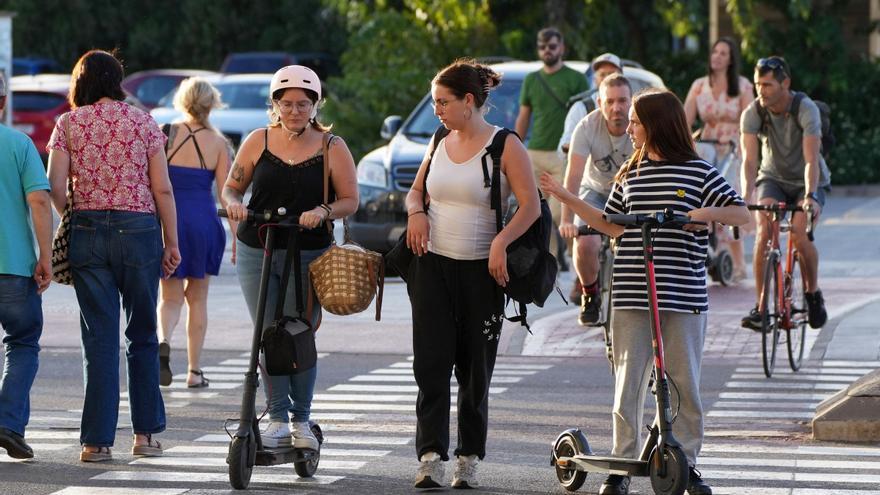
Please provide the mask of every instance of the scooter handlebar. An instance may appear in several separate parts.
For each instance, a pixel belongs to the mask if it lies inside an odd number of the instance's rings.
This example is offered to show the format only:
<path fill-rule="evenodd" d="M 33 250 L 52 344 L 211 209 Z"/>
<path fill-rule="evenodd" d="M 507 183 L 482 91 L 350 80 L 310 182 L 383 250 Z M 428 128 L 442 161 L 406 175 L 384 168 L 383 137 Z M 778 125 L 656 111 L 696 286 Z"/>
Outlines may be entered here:
<path fill-rule="evenodd" d="M 605 220 L 610 223 L 626 226 L 630 225 L 639 226 L 646 224 L 654 226 L 682 226 L 687 224 L 706 225 L 705 222 L 692 220 L 688 215 L 676 215 L 669 209 L 663 211 L 648 215 L 644 214 L 629 215 L 625 214 L 608 214 L 604 215 Z"/>
<path fill-rule="evenodd" d="M 288 214 L 286 208 L 280 206 L 276 211 L 265 210 L 259 213 L 249 209 L 247 211 L 247 222 L 252 223 L 275 223 L 282 224 L 287 227 L 299 227 L 305 229 L 309 228 L 296 222 L 299 218 Z M 221 208 L 216 211 L 219 217 L 228 218 L 228 212 Z"/>

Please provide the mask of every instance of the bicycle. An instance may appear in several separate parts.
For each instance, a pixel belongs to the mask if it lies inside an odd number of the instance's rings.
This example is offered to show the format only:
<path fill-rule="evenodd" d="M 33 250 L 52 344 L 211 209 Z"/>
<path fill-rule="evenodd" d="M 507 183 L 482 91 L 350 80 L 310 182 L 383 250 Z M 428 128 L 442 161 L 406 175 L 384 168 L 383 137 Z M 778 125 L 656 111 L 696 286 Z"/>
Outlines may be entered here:
<path fill-rule="evenodd" d="M 794 245 L 793 237 L 790 232 L 792 223 L 786 219 L 786 212 L 792 212 L 792 219 L 796 211 L 804 212 L 807 216 L 806 232 L 809 240 L 813 242 L 812 212 L 801 207 L 780 202 L 772 204 L 747 205 L 749 210 L 769 212 L 772 232 L 767 244 L 763 277 L 763 288 L 760 296 L 758 309 L 761 316 L 762 348 L 762 359 L 764 372 L 767 378 L 772 376 L 781 329 L 785 331 L 789 365 L 793 371 L 798 371 L 801 366 L 805 344 L 804 340 L 808 316 L 805 297 L 806 287 L 802 274 L 801 257 Z M 783 231 L 788 233 L 785 261 L 785 267 L 781 264 L 780 235 Z"/>
<path fill-rule="evenodd" d="M 611 330 L 611 311 L 613 259 L 614 255 L 613 240 L 608 236 L 603 233 L 593 229 L 587 225 L 582 225 L 578 227 L 577 236 L 592 235 L 599 235 L 601 238 L 601 248 L 599 252 L 598 259 L 600 268 L 598 277 L 600 288 L 600 296 L 602 303 L 600 310 L 600 318 L 594 326 L 602 326 L 603 330 L 605 345 L 606 357 L 609 361 L 612 375 L 614 374 L 614 364 L 612 351 Z"/>

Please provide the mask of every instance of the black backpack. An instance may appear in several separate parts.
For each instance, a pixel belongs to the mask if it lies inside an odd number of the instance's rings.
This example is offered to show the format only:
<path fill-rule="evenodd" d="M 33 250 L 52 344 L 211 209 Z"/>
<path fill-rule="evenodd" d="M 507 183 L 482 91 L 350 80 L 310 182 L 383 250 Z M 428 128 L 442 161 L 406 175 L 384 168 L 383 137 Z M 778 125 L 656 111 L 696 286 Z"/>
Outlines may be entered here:
<path fill-rule="evenodd" d="M 516 316 L 506 318 L 510 321 L 519 322 L 528 329 L 526 304 L 533 304 L 542 307 L 552 291 L 556 288 L 557 262 L 549 250 L 550 238 L 553 227 L 552 215 L 546 200 L 538 190 L 541 214 L 524 234 L 510 244 L 507 249 L 507 264 L 509 280 L 504 290 L 508 303 L 512 300 L 518 304 Z M 507 136 L 513 134 L 520 137 L 513 131 L 502 127 L 496 134 L 482 156 L 483 176 L 484 187 L 490 188 L 490 207 L 495 210 L 497 232 L 502 231 L 504 224 L 500 188 L 501 160 Z M 440 141 L 450 133 L 442 124 L 434 134 L 435 147 L 429 158 L 429 164 Z M 492 158 L 492 169 L 490 177 L 488 158 Z M 425 184 L 428 178 L 425 174 Z"/>
<path fill-rule="evenodd" d="M 578 102 L 583 102 L 586 108 L 588 114 L 597 108 L 593 96 L 597 90 L 593 89 L 590 89 L 574 95 L 570 97 L 567 103 L 567 109 L 569 109 Z"/>
<path fill-rule="evenodd" d="M 820 112 L 821 126 L 821 145 L 820 152 L 827 162 L 830 153 L 836 143 L 836 141 L 831 124 L 831 110 L 829 105 L 824 102 L 817 100 L 813 100 Z M 793 116 L 795 123 L 800 131 L 804 132 L 797 118 L 801 102 L 805 96 L 805 93 L 793 91 L 793 99 L 789 113 Z M 756 102 L 758 112 L 762 122 L 761 129 L 762 134 L 767 135 L 767 128 L 770 124 L 770 119 L 769 112 L 758 102 Z"/>

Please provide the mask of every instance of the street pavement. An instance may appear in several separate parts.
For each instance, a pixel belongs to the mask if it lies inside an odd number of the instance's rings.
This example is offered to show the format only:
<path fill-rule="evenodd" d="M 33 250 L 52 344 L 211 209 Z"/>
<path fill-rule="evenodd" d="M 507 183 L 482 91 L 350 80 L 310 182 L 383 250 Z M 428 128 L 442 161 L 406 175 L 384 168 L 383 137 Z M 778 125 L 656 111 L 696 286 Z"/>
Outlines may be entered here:
<path fill-rule="evenodd" d="M 875 316 L 880 310 L 880 222 L 876 214 L 880 201 L 877 197 L 832 195 L 816 238 L 822 255 L 821 280 L 831 319 L 821 331 L 809 330 L 803 369 L 794 374 L 787 366 L 784 353 L 778 359 L 774 378 L 766 379 L 761 369 L 760 334 L 739 328 L 739 319 L 753 305 L 753 283 L 746 282 L 734 287 L 711 286 L 702 388 L 706 418 L 706 439 L 698 467 L 717 494 L 854 495 L 880 494 L 880 446 L 811 441 L 809 422 L 818 403 L 880 365 L 880 328 Z M 27 435 L 37 454 L 35 461 L 17 462 L 0 454 L 0 494 L 187 495 L 230 493 L 224 458 L 228 443 L 223 422 L 236 417 L 241 397 L 241 378 L 251 337 L 250 322 L 231 266 L 227 263 L 211 284 L 209 333 L 202 365 L 212 387 L 195 391 L 184 388 L 185 333 L 181 325 L 172 340 L 175 383 L 164 390 L 169 429 L 159 437 L 168 448 L 165 458 L 140 459 L 132 458 L 126 391 L 120 391 L 120 427 L 112 463 L 89 465 L 78 463 L 78 423 L 83 400 L 77 305 L 71 288 L 54 286 L 44 296 L 45 325 L 41 368 L 32 395 L 32 418 Z M 373 321 L 373 309 L 349 317 L 326 316 L 318 337 L 320 374 L 312 414 L 327 434 L 316 478 L 297 478 L 291 466 L 255 467 L 250 493 L 410 493 L 416 466 L 414 447 L 416 387 L 411 372 L 410 310 L 403 285 L 391 279 L 386 287 L 382 322 Z M 480 467 L 481 493 L 516 494 L 563 493 L 549 464 L 551 444 L 556 435 L 568 427 L 582 427 L 596 452 L 610 451 L 610 413 L 613 390 L 600 329 L 586 329 L 576 324 L 577 309 L 553 298 L 545 308 L 531 310 L 532 334 L 515 324 L 505 324 L 490 399 L 490 427 L 487 457 Z M 594 494 L 604 477 L 591 474 L 581 492 Z M 652 493 L 647 479 L 635 479 L 632 493 Z M 562 273 L 559 284 L 566 293 L 572 274 Z M 650 398 L 646 414 L 654 410 Z"/>

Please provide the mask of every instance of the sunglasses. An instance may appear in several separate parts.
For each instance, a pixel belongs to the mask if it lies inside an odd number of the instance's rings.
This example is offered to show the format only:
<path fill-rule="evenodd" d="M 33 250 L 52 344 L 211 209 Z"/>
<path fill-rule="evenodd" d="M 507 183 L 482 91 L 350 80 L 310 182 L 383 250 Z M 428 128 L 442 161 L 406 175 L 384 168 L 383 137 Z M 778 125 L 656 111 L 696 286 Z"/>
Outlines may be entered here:
<path fill-rule="evenodd" d="M 555 43 L 549 43 L 545 44 L 540 42 L 537 46 L 538 51 L 542 51 L 546 50 L 555 51 L 559 46 L 559 44 Z"/>
<path fill-rule="evenodd" d="M 768 58 L 762 58 L 758 60 L 756 64 L 756 68 L 761 69 L 766 68 L 772 70 L 781 70 L 787 73 L 785 65 L 781 59 L 774 57 Z"/>

